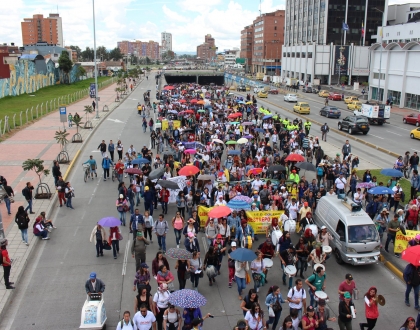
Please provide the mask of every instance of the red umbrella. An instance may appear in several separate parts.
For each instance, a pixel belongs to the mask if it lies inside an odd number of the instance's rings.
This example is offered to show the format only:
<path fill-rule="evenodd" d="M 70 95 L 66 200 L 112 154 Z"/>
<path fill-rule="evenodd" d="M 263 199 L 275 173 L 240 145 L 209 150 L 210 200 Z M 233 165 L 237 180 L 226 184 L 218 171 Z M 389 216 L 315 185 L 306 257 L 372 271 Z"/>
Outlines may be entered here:
<path fill-rule="evenodd" d="M 242 114 L 238 112 L 231 115 L 235 116 L 235 118 L 242 117 Z"/>
<path fill-rule="evenodd" d="M 229 207 L 225 206 L 216 206 L 218 207 L 214 207 L 208 214 L 208 217 L 211 218 L 220 218 L 228 215 L 232 213 L 231 209 Z"/>
<path fill-rule="evenodd" d="M 136 168 L 128 168 L 124 170 L 124 173 L 133 174 L 143 174 L 143 173 L 140 169 Z"/>
<path fill-rule="evenodd" d="M 306 159 L 302 156 L 298 154 L 289 154 L 286 158 L 285 160 L 287 161 L 298 162 L 304 162 L 305 160 Z"/>
<path fill-rule="evenodd" d="M 402 259 L 407 261 L 417 267 L 418 266 L 420 266 L 420 245 L 416 245 L 416 246 L 409 247 L 405 250 L 402 253 L 401 257 Z"/>
<path fill-rule="evenodd" d="M 233 114 L 230 114 L 230 116 L 229 114 L 227 118 L 233 119 L 237 117 Z"/>
<path fill-rule="evenodd" d="M 185 113 L 194 114 L 194 111 L 192 110 L 186 110 Z"/>
<path fill-rule="evenodd" d="M 176 87 L 170 86 L 166 86 L 165 85 L 164 90 L 172 90 Z"/>
<path fill-rule="evenodd" d="M 192 103 L 196 103 L 199 101 L 197 99 L 193 99 L 189 102 Z"/>
<path fill-rule="evenodd" d="M 262 172 L 262 168 L 255 168 L 253 169 L 252 169 L 248 171 L 248 175 L 254 174 L 255 175 L 260 174 Z"/>
<path fill-rule="evenodd" d="M 186 100 L 185 99 L 181 99 L 180 101 L 179 99 L 179 103 L 186 103 Z"/>
<path fill-rule="evenodd" d="M 196 174 L 200 171 L 199 168 L 193 165 L 187 165 L 180 169 L 178 173 L 180 175 L 191 176 Z"/>

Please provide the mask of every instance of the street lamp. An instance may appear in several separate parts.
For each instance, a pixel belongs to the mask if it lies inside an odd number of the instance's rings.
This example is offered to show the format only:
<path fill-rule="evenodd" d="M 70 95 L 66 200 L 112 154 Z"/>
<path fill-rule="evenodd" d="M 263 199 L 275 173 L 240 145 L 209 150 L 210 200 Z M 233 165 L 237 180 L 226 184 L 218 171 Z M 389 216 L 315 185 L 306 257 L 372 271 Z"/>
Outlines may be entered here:
<path fill-rule="evenodd" d="M 381 86 L 381 75 L 382 57 L 382 52 L 383 48 L 382 43 L 383 25 L 384 17 L 384 11 L 381 10 L 375 7 L 372 8 L 377 11 L 382 13 L 381 29 L 380 36 L 380 51 L 379 76 L 378 91 L 377 96 L 377 100 L 383 102 L 383 98 L 381 101 L 380 97 L 381 91 L 380 92 Z"/>
<path fill-rule="evenodd" d="M 95 20 L 95 3 L 94 5 L 95 0 L 92 0 L 93 10 L 93 24 L 94 44 L 94 65 L 95 85 L 95 93 L 96 113 L 96 118 L 99 119 L 99 113 L 98 94 L 98 90 L 97 73 L 96 46 L 96 39 Z"/>

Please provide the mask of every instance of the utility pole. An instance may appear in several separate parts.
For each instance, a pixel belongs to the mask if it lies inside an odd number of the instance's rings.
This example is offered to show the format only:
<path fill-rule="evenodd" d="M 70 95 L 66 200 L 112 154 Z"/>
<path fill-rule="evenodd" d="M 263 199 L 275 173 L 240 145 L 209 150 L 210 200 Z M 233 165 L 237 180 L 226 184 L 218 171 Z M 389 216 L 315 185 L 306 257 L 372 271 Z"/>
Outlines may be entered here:
<path fill-rule="evenodd" d="M 96 40 L 95 21 L 95 6 L 94 1 L 96 0 L 92 0 L 93 10 L 93 23 L 94 43 L 94 67 L 95 87 L 95 93 L 96 113 L 96 118 L 99 119 L 99 110 L 98 95 L 98 91 L 97 72 L 97 62 L 96 55 L 97 57 L 96 48 Z"/>

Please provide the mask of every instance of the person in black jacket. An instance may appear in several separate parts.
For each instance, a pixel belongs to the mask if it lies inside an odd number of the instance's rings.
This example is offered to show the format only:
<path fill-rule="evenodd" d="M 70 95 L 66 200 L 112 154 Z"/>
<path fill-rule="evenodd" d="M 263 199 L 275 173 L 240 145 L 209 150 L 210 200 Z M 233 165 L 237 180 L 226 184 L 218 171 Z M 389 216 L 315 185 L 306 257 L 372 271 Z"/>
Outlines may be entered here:
<path fill-rule="evenodd" d="M 18 210 L 15 217 L 15 221 L 18 226 L 18 227 L 21 232 L 22 240 L 28 247 L 28 235 L 27 233 L 28 225 L 30 221 L 29 217 L 23 206 L 19 206 Z"/>
<path fill-rule="evenodd" d="M 403 277 L 405 282 L 406 282 L 405 303 L 408 306 L 410 306 L 409 300 L 409 296 L 411 292 L 412 288 L 414 291 L 414 300 L 415 309 L 419 310 L 419 300 L 420 278 L 420 268 L 418 265 L 417 267 L 411 264 L 408 264 L 405 269 L 403 273 Z"/>
<path fill-rule="evenodd" d="M 54 164 L 52 168 L 52 174 L 54 178 L 55 182 L 55 186 L 57 186 L 57 181 L 58 183 L 59 178 L 62 174 L 61 175 L 60 167 L 58 161 L 54 161 Z"/>
<path fill-rule="evenodd" d="M 34 188 L 31 183 L 32 182 L 28 182 L 27 181 L 26 186 L 22 191 L 22 194 L 25 198 L 28 203 L 28 205 L 25 210 L 26 212 L 29 208 L 30 211 L 30 214 L 34 214 L 36 213 L 32 211 L 32 199 L 33 199 L 32 195 L 32 191 Z"/>
<path fill-rule="evenodd" d="M 107 148 L 107 146 L 105 142 L 105 140 L 102 140 L 101 144 L 99 145 L 97 149 L 99 149 L 101 151 L 102 155 L 102 157 L 105 157 Z"/>
<path fill-rule="evenodd" d="M 14 192 L 11 186 L 5 185 L 3 187 L 5 191 L 4 200 L 6 204 L 6 207 L 8 211 L 8 215 L 11 215 L 11 198 L 14 197 Z"/>
<path fill-rule="evenodd" d="M 340 330 L 348 330 L 352 329 L 352 325 L 351 324 L 352 320 L 352 316 L 351 307 L 355 308 L 354 307 L 354 305 L 351 299 L 351 295 L 349 292 L 345 292 L 344 295 L 344 300 L 339 302 L 339 313 L 338 322 Z M 356 313 L 356 309 L 354 309 L 354 313 Z"/>

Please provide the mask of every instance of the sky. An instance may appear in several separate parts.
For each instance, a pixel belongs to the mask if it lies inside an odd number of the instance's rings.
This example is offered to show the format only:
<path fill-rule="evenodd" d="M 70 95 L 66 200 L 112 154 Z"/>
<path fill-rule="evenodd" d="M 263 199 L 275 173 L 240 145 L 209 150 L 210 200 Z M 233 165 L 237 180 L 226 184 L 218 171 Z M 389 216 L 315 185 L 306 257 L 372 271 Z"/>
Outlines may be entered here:
<path fill-rule="evenodd" d="M 165 31 L 172 33 L 174 51 L 180 54 L 184 52 L 196 52 L 196 46 L 204 42 L 204 36 L 209 33 L 214 37 L 219 51 L 236 47 L 240 48 L 240 31 L 247 25 L 251 24 L 259 14 L 260 0 L 176 0 L 172 1 L 162 0 L 95 0 L 96 40 L 97 47 L 103 45 L 109 49 L 116 48 L 117 41 L 126 40 L 156 41 L 160 43 L 161 33 Z M 65 46 L 76 45 L 83 49 L 88 46 L 93 48 L 93 29 L 92 2 L 85 0 L 62 1 L 58 0 L 4 0 L 0 13 L 0 43 L 9 43 L 14 42 L 17 46 L 22 46 L 21 27 L 21 21 L 25 18 L 31 18 L 33 14 L 43 14 L 45 18 L 50 13 L 56 13 L 58 8 L 58 12 L 62 18 Z M 261 0 L 261 13 L 271 12 L 280 9 L 284 9 L 286 0 Z M 390 4 L 408 2 L 401 0 L 389 0 Z"/>

